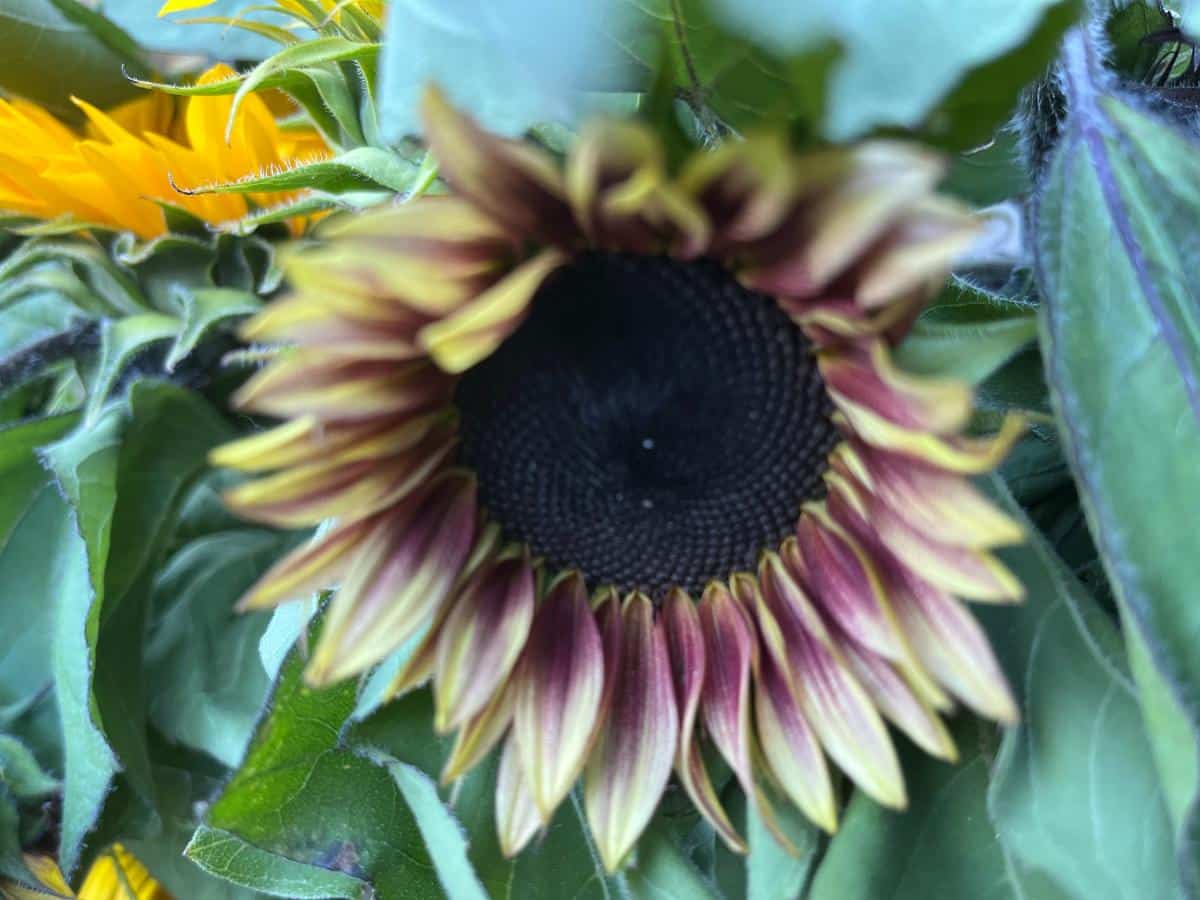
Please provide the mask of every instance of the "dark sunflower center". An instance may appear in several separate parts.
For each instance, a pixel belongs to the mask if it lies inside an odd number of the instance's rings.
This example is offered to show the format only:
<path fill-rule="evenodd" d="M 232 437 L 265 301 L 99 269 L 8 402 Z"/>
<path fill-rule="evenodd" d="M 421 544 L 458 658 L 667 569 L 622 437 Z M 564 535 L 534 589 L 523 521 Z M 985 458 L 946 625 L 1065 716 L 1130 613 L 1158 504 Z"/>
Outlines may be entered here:
<path fill-rule="evenodd" d="M 478 472 L 481 501 L 509 538 L 523 541 L 554 570 L 578 567 L 592 584 L 644 589 L 657 596 L 673 584 L 698 592 L 708 580 L 754 566 L 759 551 L 776 545 L 794 526 L 802 501 L 819 495 L 826 455 L 836 441 L 827 394 L 807 340 L 768 297 L 744 289 L 719 264 L 591 252 L 550 276 L 536 296 L 529 317 L 497 352 L 463 376 L 455 395 L 462 414 L 462 462 Z"/>

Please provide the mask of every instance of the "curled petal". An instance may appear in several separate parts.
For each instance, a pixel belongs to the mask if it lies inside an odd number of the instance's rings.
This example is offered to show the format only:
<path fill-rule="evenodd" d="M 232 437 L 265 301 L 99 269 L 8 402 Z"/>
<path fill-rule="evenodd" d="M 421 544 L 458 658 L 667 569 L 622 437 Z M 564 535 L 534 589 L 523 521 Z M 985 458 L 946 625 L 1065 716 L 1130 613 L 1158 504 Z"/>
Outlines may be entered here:
<path fill-rule="evenodd" d="M 541 823 L 538 812 L 520 766 L 518 758 L 520 754 L 511 735 L 501 755 L 495 795 L 496 828 L 501 850 L 505 857 L 510 858 L 520 852 L 537 832 Z"/>
<path fill-rule="evenodd" d="M 288 343 L 312 346 L 328 355 L 350 359 L 406 361 L 416 359 L 424 355 L 416 340 L 416 333 L 430 321 L 430 317 L 391 304 L 383 321 L 369 317 L 359 317 L 339 311 L 325 296 L 318 297 L 296 294 L 272 303 L 239 330 L 246 341 Z"/>
<path fill-rule="evenodd" d="M 437 158 L 441 173 L 459 194 L 518 237 L 532 237 L 541 243 L 558 244 L 570 242 L 578 233 L 566 197 L 560 169 L 547 154 L 526 142 L 503 139 L 490 134 L 453 107 L 436 87 L 430 86 L 424 93 L 422 108 L 427 140 Z"/>
<path fill-rule="evenodd" d="M 768 293 L 795 298 L 815 295 L 875 243 L 906 209 L 926 195 L 943 172 L 943 161 L 920 148 L 896 141 L 869 141 L 841 154 L 841 171 L 830 187 L 795 209 L 792 220 L 780 229 L 790 240 L 781 242 L 774 261 L 758 265 L 746 276 L 753 287 Z"/>
<path fill-rule="evenodd" d="M 948 198 L 931 195 L 923 198 L 905 211 L 894 224 L 881 245 L 875 248 L 856 274 L 855 300 L 864 307 L 873 308 L 887 304 L 896 298 L 915 292 L 926 296 L 944 281 L 954 261 L 972 245 L 982 230 L 979 222 L 964 207 Z"/>
<path fill-rule="evenodd" d="M 798 704 L 830 756 L 863 790 L 883 805 L 903 808 L 906 802 L 903 781 L 893 746 L 874 704 L 842 659 L 812 604 L 777 554 L 766 554 L 761 564 L 758 618 L 764 644 L 782 675 L 789 680 Z"/>
<path fill-rule="evenodd" d="M 994 470 L 1025 431 L 1026 419 L 1018 414 L 1006 415 L 999 431 L 994 435 L 981 438 L 956 435 L 942 435 L 912 430 L 898 425 L 864 407 L 858 407 L 846 413 L 835 412 L 832 418 L 835 424 L 873 446 L 926 462 L 935 467 L 964 474 L 981 474 Z"/>
<path fill-rule="evenodd" d="M 592 741 L 604 690 L 604 664 L 601 640 L 581 575 L 569 573 L 553 585 L 538 611 L 515 679 L 516 691 L 513 728 L 522 770 L 543 823 L 547 823 L 580 772 Z"/>
<path fill-rule="evenodd" d="M 593 245 L 652 254 L 673 246 L 682 257 L 691 258 L 703 251 L 709 236 L 709 223 L 700 208 L 667 177 L 664 150 L 656 135 L 642 123 L 614 121 L 587 126 L 572 149 L 566 168 L 566 186 L 576 217 Z"/>
<path fill-rule="evenodd" d="M 288 601 L 305 598 L 317 591 L 332 587 L 343 578 L 360 547 L 367 539 L 377 522 L 376 518 L 365 518 L 343 525 L 291 552 L 274 564 L 247 592 L 238 603 L 238 609 L 243 611 L 267 609 Z"/>
<path fill-rule="evenodd" d="M 473 479 L 458 474 L 445 478 L 382 520 L 351 563 L 346 581 L 329 606 L 321 636 L 305 676 L 311 684 L 325 684 L 356 674 L 376 663 L 426 625 L 444 603 L 471 548 L 476 518 L 476 487 Z"/>
<path fill-rule="evenodd" d="M 818 358 L 820 370 L 831 396 L 849 423 L 858 431 L 860 422 L 880 418 L 903 429 L 940 434 L 958 432 L 966 423 L 971 411 L 971 391 L 965 384 L 955 380 L 938 380 L 904 373 L 895 367 L 882 340 L 872 340 L 863 347 L 821 351 Z"/>
<path fill-rule="evenodd" d="M 706 655 L 703 632 L 698 613 L 690 597 L 680 589 L 674 589 L 668 594 L 663 611 L 677 705 L 680 719 L 678 749 L 675 764 L 679 779 L 692 801 L 730 848 L 744 854 L 748 848 L 730 821 L 718 798 L 704 763 L 695 729 L 705 677 Z"/>
<path fill-rule="evenodd" d="M 627 599 L 621 612 L 622 637 L 619 658 L 606 659 L 606 669 L 616 681 L 607 716 L 587 767 L 584 790 L 587 814 L 604 866 L 614 872 L 649 822 L 669 777 L 678 742 L 678 721 L 663 623 L 654 621 L 654 609 L 648 597 L 636 593 Z"/>
<path fill-rule="evenodd" d="M 377 361 L 360 362 L 331 358 L 309 350 L 300 350 L 282 357 L 250 378 L 232 397 L 236 407 L 282 418 L 312 416 L 323 422 L 353 421 L 376 416 L 398 416 L 420 412 L 443 406 L 449 401 L 454 382 L 425 361 L 398 366 L 391 362 Z"/>
<path fill-rule="evenodd" d="M 457 598 L 439 634 L 435 688 L 435 728 L 442 732 L 455 728 L 480 711 L 511 672 L 527 639 L 534 612 L 534 578 L 528 559 L 520 555 L 502 559 L 480 571 Z"/>
<path fill-rule="evenodd" d="M 534 295 L 547 276 L 564 262 L 565 257 L 555 250 L 545 250 L 520 265 L 455 313 L 424 328 L 419 335 L 421 343 L 439 366 L 446 372 L 461 373 L 489 355 L 513 332 L 523 319 Z"/>
<path fill-rule="evenodd" d="M 755 679 L 755 707 L 758 736 L 767 765 L 788 798 L 821 828 L 832 833 L 837 828 L 837 807 L 831 779 L 819 742 L 795 698 L 787 680 L 779 670 L 771 654 L 761 654 L 760 666 Z"/>
<path fill-rule="evenodd" d="M 773 130 L 750 135 L 743 141 L 726 141 L 709 152 L 693 154 L 686 163 L 678 179 L 680 187 L 693 197 L 713 223 L 715 249 L 728 249 L 764 238 L 778 227 L 793 206 L 797 195 L 801 190 L 829 180 L 843 168 L 843 162 L 831 154 L 814 159 L 800 172 L 785 138 Z"/>

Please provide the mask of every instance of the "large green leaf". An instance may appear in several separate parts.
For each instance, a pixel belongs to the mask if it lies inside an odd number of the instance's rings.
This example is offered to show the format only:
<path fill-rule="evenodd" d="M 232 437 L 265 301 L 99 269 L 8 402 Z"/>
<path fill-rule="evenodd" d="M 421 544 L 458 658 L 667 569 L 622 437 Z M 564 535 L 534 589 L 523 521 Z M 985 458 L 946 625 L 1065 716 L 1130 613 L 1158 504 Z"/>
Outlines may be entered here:
<path fill-rule="evenodd" d="M 172 556 L 155 577 L 153 598 L 155 629 L 146 647 L 145 674 L 153 687 L 149 701 L 150 718 L 167 736 L 210 754 L 232 768 L 240 760 L 271 685 L 256 652 L 269 617 L 265 614 L 238 614 L 233 607 L 243 592 L 285 551 L 287 538 L 271 531 L 244 528 L 216 533 L 190 542 Z"/>
<path fill-rule="evenodd" d="M 53 499 L 54 513 L 42 536 L 47 550 L 40 589 L 29 595 L 30 602 L 56 604 L 51 656 L 63 737 L 64 770 L 63 815 L 59 851 L 59 866 L 70 875 L 80 860 L 86 836 L 98 817 L 119 765 L 97 720 L 94 680 L 98 637 L 115 495 L 117 458 L 123 415 L 115 408 L 89 428 L 80 429 L 43 451 L 65 500 Z"/>
<path fill-rule="evenodd" d="M 1128 673 L 1118 632 L 1029 522 L 1027 545 L 1002 551 L 1002 558 L 1024 585 L 1029 595 L 1020 607 L 978 609 L 1008 676 L 1021 699 L 1021 725 L 1005 732 L 993 767 L 987 807 L 1003 844 L 1025 869 L 1039 872 L 1069 896 L 1083 900 L 1126 897 L 1171 898 L 1181 896 L 1172 860 L 1171 825 L 1143 721 L 1136 688 Z M 1023 519 L 1019 509 L 997 480 L 993 488 L 1012 516 Z"/>
<path fill-rule="evenodd" d="M 348 682 L 326 689 L 313 689 L 303 684 L 304 653 L 298 645 L 285 660 L 269 705 L 242 764 L 208 811 L 206 825 L 285 861 L 338 870 L 370 884 L 379 899 L 441 897 L 436 873 L 414 818 L 397 785 L 383 767 L 339 745 L 339 731 L 355 705 L 356 684 Z M 251 876 L 223 861 L 221 846 L 203 840 L 188 852 L 199 853 L 206 868 L 218 873 L 227 868 L 245 884 Z M 292 879 L 295 867 L 252 859 L 256 873 Z M 268 892 L 286 893 L 280 885 L 273 890 L 262 883 L 255 885 Z"/>
<path fill-rule="evenodd" d="M 67 117 L 80 116 L 68 98 L 74 94 L 102 107 L 110 106 L 137 93 L 122 75 L 122 65 L 139 69 L 141 63 L 134 45 L 110 23 L 76 0 L 0 0 L 0 89 L 34 100 Z"/>
<path fill-rule="evenodd" d="M 1047 372 L 1067 451 L 1091 530 L 1128 623 L 1138 628 L 1150 657 L 1191 724 L 1194 756 L 1200 725 L 1200 607 L 1195 600 L 1196 547 L 1194 521 L 1200 498 L 1200 295 L 1195 278 L 1200 251 L 1195 224 L 1200 213 L 1200 154 L 1196 145 L 1164 123 L 1104 92 L 1105 79 L 1095 50 L 1080 33 L 1068 39 L 1063 83 L 1069 107 L 1064 133 L 1047 177 L 1036 219 L 1040 275 L 1047 299 L 1042 329 Z M 1179 864 L 1190 889 L 1200 889 L 1200 824 L 1195 777 L 1167 784 L 1182 795 L 1170 807 L 1189 812 L 1180 823 Z M 1174 743 L 1150 720 L 1152 742 Z"/>

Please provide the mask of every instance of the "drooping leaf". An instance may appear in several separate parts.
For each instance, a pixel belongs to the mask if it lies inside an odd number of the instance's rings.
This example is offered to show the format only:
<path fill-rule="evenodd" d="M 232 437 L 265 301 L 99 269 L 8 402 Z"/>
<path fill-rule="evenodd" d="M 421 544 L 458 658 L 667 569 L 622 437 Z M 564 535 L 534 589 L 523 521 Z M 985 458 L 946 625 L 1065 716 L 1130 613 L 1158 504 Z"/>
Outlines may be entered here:
<path fill-rule="evenodd" d="M 1200 211 L 1200 159 L 1193 141 L 1111 93 L 1095 48 L 1078 32 L 1066 43 L 1064 87 L 1069 116 L 1045 183 L 1036 222 L 1040 276 L 1046 295 L 1042 340 L 1053 401 L 1061 424 L 1064 446 L 1079 488 L 1087 519 L 1128 625 L 1138 628 L 1149 656 L 1190 723 L 1194 754 L 1200 729 L 1200 606 L 1195 601 L 1195 512 L 1200 495 L 1200 315 L 1200 295 L 1195 278 L 1200 249 L 1195 223 Z M 1194 779 L 1186 799 L 1173 798 L 1171 807 L 1190 809 L 1178 838 L 1180 868 L 1190 889 L 1200 888 L 1200 820 Z"/>

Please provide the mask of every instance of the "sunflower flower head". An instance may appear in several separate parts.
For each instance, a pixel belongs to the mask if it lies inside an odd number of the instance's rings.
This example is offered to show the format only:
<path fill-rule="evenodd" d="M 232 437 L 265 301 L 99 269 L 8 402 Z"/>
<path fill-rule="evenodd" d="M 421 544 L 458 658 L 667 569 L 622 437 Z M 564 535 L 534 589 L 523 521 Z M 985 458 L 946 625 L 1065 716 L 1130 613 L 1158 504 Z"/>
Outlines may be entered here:
<path fill-rule="evenodd" d="M 246 216 L 251 203 L 277 203 L 290 199 L 288 194 L 255 195 L 191 192 L 329 154 L 327 149 L 312 129 L 284 130 L 262 96 L 247 97 L 225 137 L 233 98 L 226 96 L 197 96 L 183 101 L 156 92 L 105 112 L 78 98 L 73 100 L 87 120 L 83 130 L 73 129 L 31 102 L 0 98 L 0 210 L 41 219 L 67 218 L 82 225 L 130 231 L 149 239 L 168 230 L 162 204 L 182 209 L 207 223 L 220 224 Z M 235 75 L 232 69 L 218 64 L 200 75 L 199 83 L 212 83 Z"/>
<path fill-rule="evenodd" d="M 778 134 L 756 135 L 695 156 L 673 171 L 654 132 L 635 122 L 597 123 L 584 132 L 562 165 L 531 145 L 490 136 L 431 89 L 425 100 L 426 134 L 453 191 L 328 225 L 325 243 L 293 256 L 287 268 L 293 291 L 247 324 L 245 338 L 289 345 L 236 396 L 239 407 L 288 421 L 216 451 L 214 462 L 263 475 L 230 491 L 227 503 L 244 517 L 288 528 L 336 519 L 336 527 L 277 563 L 242 601 L 262 609 L 337 584 L 307 676 L 319 684 L 365 671 L 412 637 L 419 640 L 391 688 L 395 694 L 432 680 L 437 729 L 458 735 L 444 774 L 451 781 L 502 744 L 495 814 L 502 847 L 511 855 L 537 835 L 581 776 L 588 820 L 606 867 L 618 868 L 647 824 L 672 773 L 729 847 L 745 848 L 718 799 L 700 749 L 708 741 L 723 758 L 766 823 L 774 823 L 767 782 L 828 831 L 838 823 L 831 765 L 884 805 L 904 806 L 905 788 L 886 720 L 936 757 L 956 756 L 942 719 L 958 702 L 1002 723 L 1016 718 L 1014 703 L 987 642 L 963 601 L 1012 603 L 1023 591 L 990 550 L 1022 539 L 1020 528 L 976 491 L 968 477 L 994 468 L 1023 428 L 1014 418 L 992 437 L 965 436 L 973 399 L 965 384 L 910 375 L 893 363 L 891 349 L 976 232 L 970 215 L 933 192 L 942 165 L 923 149 L 890 140 L 797 155 Z"/>

